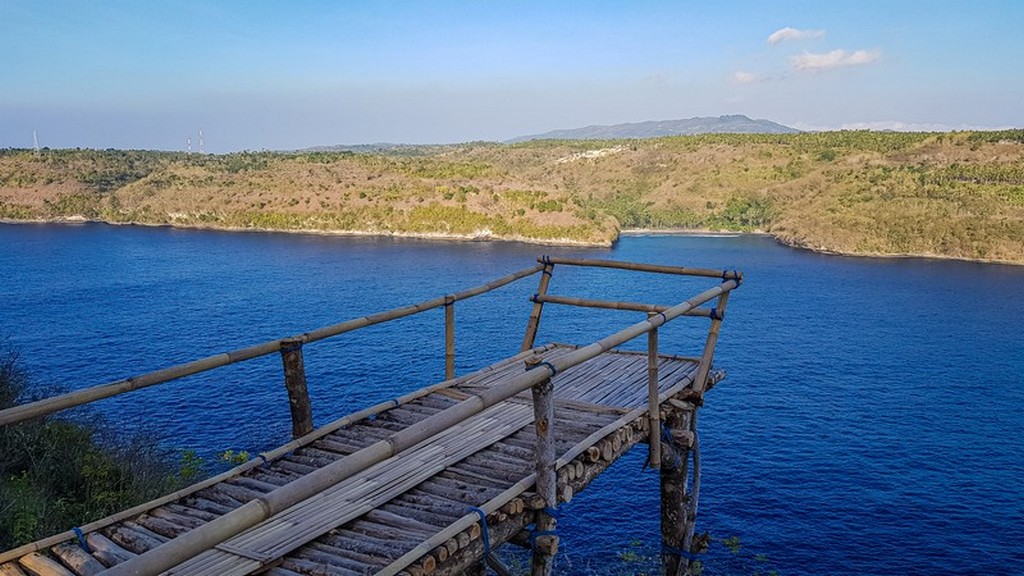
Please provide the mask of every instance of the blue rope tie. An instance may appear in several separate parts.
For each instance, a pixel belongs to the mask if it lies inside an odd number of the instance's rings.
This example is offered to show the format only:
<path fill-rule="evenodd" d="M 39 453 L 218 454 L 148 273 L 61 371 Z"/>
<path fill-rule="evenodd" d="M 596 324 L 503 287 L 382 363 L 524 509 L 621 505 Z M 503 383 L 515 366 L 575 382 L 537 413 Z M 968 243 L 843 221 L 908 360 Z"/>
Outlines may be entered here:
<path fill-rule="evenodd" d="M 723 316 L 718 313 L 717 308 L 718 307 L 712 307 L 710 312 L 710 316 L 709 316 L 711 320 L 722 320 Z"/>
<path fill-rule="evenodd" d="M 682 462 L 680 457 L 678 451 L 674 449 L 674 441 L 669 428 L 665 423 L 662 423 L 661 428 L 661 439 L 670 447 L 672 447 L 673 459 L 673 468 L 678 468 Z"/>
<path fill-rule="evenodd" d="M 531 301 L 535 303 L 539 303 L 538 301 L 540 297 L 539 294 L 540 293 L 534 293 L 530 298 Z"/>
<path fill-rule="evenodd" d="M 552 264 L 550 256 L 545 254 L 541 256 L 541 262 L 546 265 L 552 265 Z"/>
<path fill-rule="evenodd" d="M 551 373 L 552 378 L 557 374 L 557 370 L 550 362 L 544 361 L 532 366 L 528 367 L 527 370 L 532 370 L 537 368 L 543 366 L 547 367 Z"/>
<path fill-rule="evenodd" d="M 486 557 L 490 552 L 490 548 L 489 531 L 485 511 L 479 507 L 469 506 L 468 510 L 475 512 L 480 517 L 482 538 L 483 540 L 483 556 Z"/>
<path fill-rule="evenodd" d="M 83 532 L 80 527 L 75 526 L 72 530 L 77 538 L 78 543 L 81 548 L 87 553 L 91 554 L 92 551 L 85 538 Z"/>
<path fill-rule="evenodd" d="M 659 312 L 658 311 L 657 316 L 661 316 L 662 320 L 662 325 L 666 323 L 667 323 L 668 320 L 664 313 L 665 312 Z"/>
<path fill-rule="evenodd" d="M 696 554 L 677 548 L 670 546 L 664 543 L 662 545 L 662 553 L 684 558 L 691 561 L 697 560 L 700 558 Z"/>

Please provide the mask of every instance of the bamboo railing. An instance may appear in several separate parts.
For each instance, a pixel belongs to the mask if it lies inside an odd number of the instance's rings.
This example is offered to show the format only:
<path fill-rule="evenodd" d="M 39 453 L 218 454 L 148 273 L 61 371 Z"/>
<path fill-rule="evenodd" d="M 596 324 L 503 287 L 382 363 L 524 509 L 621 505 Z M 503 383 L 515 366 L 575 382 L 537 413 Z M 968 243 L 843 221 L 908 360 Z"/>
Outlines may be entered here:
<path fill-rule="evenodd" d="M 168 382 L 228 365 L 249 360 L 278 352 L 290 352 L 293 347 L 325 339 L 368 326 L 382 323 L 442 307 L 446 308 L 446 354 L 451 353 L 452 367 L 454 360 L 454 316 L 451 311 L 455 302 L 480 295 L 542 271 L 543 265 L 538 264 L 476 287 L 457 293 L 316 329 L 296 336 L 275 340 L 177 365 L 107 384 L 91 387 L 0 411 L 0 426 L 6 425 L 50 414 L 128 392 Z M 446 374 L 447 379 L 453 378 L 453 374 Z"/>
<path fill-rule="evenodd" d="M 538 430 L 537 472 L 533 477 L 548 506 L 556 505 L 551 478 L 562 459 L 554 460 L 551 378 L 640 336 L 648 334 L 648 406 L 630 414 L 633 419 L 647 412 L 650 434 L 650 463 L 656 468 L 660 462 L 660 404 L 682 390 L 681 386 L 667 394 L 658 390 L 658 328 L 682 315 L 709 317 L 712 321 L 688 399 L 700 406 L 729 293 L 743 281 L 740 272 L 598 260 L 541 257 L 536 265 L 462 292 L 313 330 L 307 333 L 209 357 L 119 381 L 0 411 L 0 426 L 48 414 L 101 399 L 280 351 L 292 408 L 294 442 L 274 451 L 275 455 L 328 433 L 351 419 L 345 418 L 313 432 L 301 355 L 303 345 L 364 327 L 443 307 L 445 311 L 445 382 L 424 390 L 431 390 L 454 382 L 454 304 L 537 273 L 542 273 L 524 338 L 521 359 L 532 349 L 545 303 L 646 312 L 647 318 L 590 344 L 543 362 L 536 360 L 534 368 L 477 392 L 460 402 L 349 455 L 263 495 L 219 517 L 104 572 L 112 576 L 160 573 L 387 459 L 410 448 L 519 393 L 532 389 Z M 557 264 L 600 267 L 646 272 L 720 278 L 722 283 L 674 306 L 592 300 L 546 295 L 553 269 Z M 535 573 L 549 574 L 557 537 L 548 546 L 547 558 L 535 559 Z M 412 550 L 381 573 L 395 574 L 414 560 Z M 699 487 L 699 457 L 694 458 L 694 488 Z M 482 508 L 487 512 L 503 504 L 501 496 Z M 397 400 L 368 409 L 376 412 L 397 405 Z M 682 549 L 682 539 L 666 539 L 666 545 Z M 541 518 L 537 525 L 554 527 L 554 518 Z M 255 459 L 225 474 L 246 469 L 259 460 Z M 57 543 L 69 537 L 64 533 L 47 540 Z M 684 533 L 687 547 L 692 536 L 692 526 Z M 696 501 L 689 503 L 690 518 L 696 513 Z M 472 520 L 470 514 L 455 524 L 461 526 Z M 698 307 L 716 299 L 714 309 Z M 506 492 L 526 489 L 521 482 Z M 120 519 L 141 507 L 115 515 Z M 93 524 L 109 524 L 110 518 Z"/>

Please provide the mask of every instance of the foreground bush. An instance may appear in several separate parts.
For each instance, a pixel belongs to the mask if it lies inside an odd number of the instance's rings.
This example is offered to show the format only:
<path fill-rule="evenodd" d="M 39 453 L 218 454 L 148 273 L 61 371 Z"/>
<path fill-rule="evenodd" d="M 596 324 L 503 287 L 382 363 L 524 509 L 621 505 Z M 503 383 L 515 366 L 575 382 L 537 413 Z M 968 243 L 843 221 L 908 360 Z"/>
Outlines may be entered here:
<path fill-rule="evenodd" d="M 112 442 L 95 426 L 54 418 L 43 418 L 0 428 L 0 550 L 8 549 L 72 528 L 158 496 L 178 486 L 182 481 L 170 458 L 145 437 L 137 437 L 127 442 Z M 28 376 L 19 364 L 17 353 L 4 345 L 0 350 L 0 409 L 8 408 L 24 398 L 29 382 Z"/>

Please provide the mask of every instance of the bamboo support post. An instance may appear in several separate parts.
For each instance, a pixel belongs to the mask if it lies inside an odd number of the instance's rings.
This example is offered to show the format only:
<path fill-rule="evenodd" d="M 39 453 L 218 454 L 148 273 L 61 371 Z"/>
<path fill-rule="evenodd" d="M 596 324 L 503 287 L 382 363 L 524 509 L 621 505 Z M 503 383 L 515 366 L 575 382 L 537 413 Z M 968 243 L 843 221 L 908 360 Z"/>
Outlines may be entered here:
<path fill-rule="evenodd" d="M 290 411 L 292 420 L 292 437 L 296 439 L 310 433 L 313 429 L 312 413 L 305 374 L 302 347 L 303 343 L 301 339 L 286 339 L 281 341 L 280 351 L 284 369 L 285 386 L 288 394 Z"/>
<path fill-rule="evenodd" d="M 688 474 L 688 451 L 676 446 L 668 445 L 669 450 L 666 454 L 660 470 L 660 492 L 662 556 L 663 573 L 667 576 L 677 576 L 687 564 L 684 554 L 687 529 L 687 508 L 686 485 Z M 665 425 L 671 430 L 688 429 L 693 412 L 672 411 L 667 414 Z"/>
<path fill-rule="evenodd" d="M 698 370 L 698 374 L 694 386 L 694 390 L 697 394 L 698 402 L 707 387 L 707 378 L 713 362 L 713 358 L 728 300 L 729 292 L 727 291 L 718 296 L 716 307 L 712 309 L 714 312 Z"/>
<path fill-rule="evenodd" d="M 554 429 L 554 401 L 553 386 L 549 377 L 531 387 L 532 392 L 537 443 L 535 451 L 536 457 L 536 492 L 544 501 L 544 508 L 536 513 L 536 534 L 533 540 L 533 551 L 531 563 L 531 576 L 548 576 L 552 573 L 554 556 L 557 552 L 558 544 L 558 537 L 554 532 L 558 521 L 551 512 L 557 507 L 558 503 Z M 539 357 L 533 356 L 526 361 L 527 370 L 538 368 L 541 361 Z"/>
<path fill-rule="evenodd" d="M 692 457 L 693 459 L 693 471 L 691 489 L 689 497 L 684 511 L 686 516 L 685 529 L 683 545 L 685 550 L 690 551 L 692 547 L 699 501 L 699 497 L 701 477 L 701 466 L 699 437 L 697 434 L 697 410 L 692 413 L 690 420 L 690 430 L 693 435 Z"/>
<path fill-rule="evenodd" d="M 522 345 L 520 350 L 525 351 L 533 347 L 540 321 L 543 308 L 543 303 L 538 299 L 546 294 L 553 270 L 553 265 L 549 257 L 545 256 L 539 259 L 543 266 L 537 292 L 535 296 L 534 303 L 528 322 Z"/>
<path fill-rule="evenodd" d="M 455 336 L 454 331 L 455 323 L 454 306 L 455 298 L 450 295 L 445 297 L 444 311 L 445 315 L 445 379 L 451 379 L 455 377 Z"/>
<path fill-rule="evenodd" d="M 661 467 L 661 447 L 660 434 L 661 430 L 660 419 L 660 410 L 658 400 L 659 393 L 658 362 L 658 330 L 655 328 L 648 332 L 648 395 L 649 425 L 649 463 L 652 468 L 657 469 Z M 657 315 L 652 313 L 649 317 Z"/>

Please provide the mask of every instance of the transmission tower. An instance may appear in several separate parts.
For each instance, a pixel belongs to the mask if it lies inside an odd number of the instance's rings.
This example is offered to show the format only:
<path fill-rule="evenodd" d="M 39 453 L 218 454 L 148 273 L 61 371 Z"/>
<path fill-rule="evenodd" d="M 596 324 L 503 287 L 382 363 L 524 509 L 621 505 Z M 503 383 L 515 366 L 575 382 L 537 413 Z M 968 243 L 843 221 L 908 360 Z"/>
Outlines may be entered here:
<path fill-rule="evenodd" d="M 204 141 L 202 127 L 198 131 L 198 150 L 200 154 L 204 154 Z"/>

